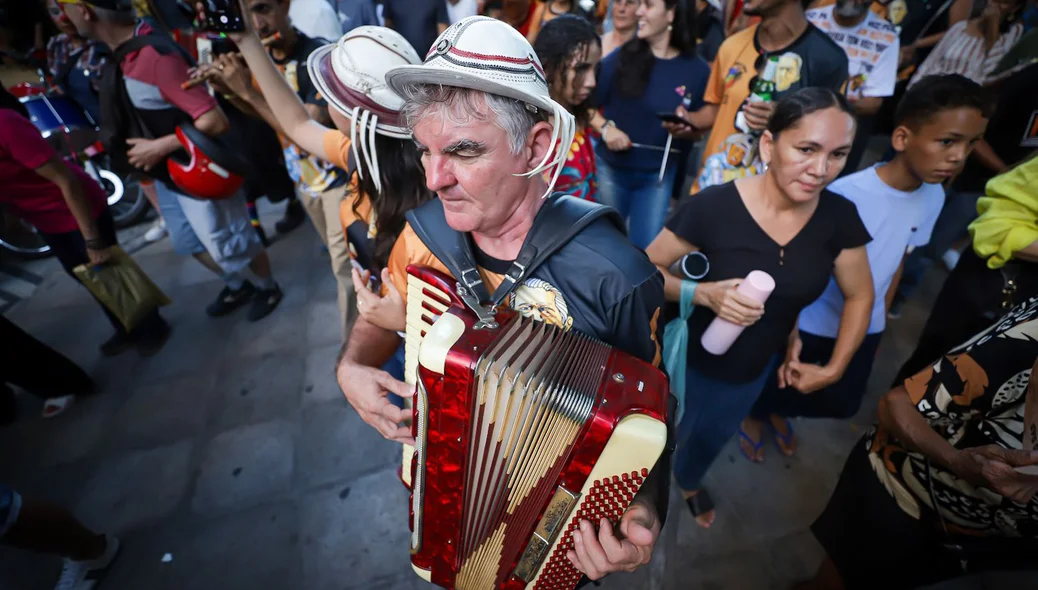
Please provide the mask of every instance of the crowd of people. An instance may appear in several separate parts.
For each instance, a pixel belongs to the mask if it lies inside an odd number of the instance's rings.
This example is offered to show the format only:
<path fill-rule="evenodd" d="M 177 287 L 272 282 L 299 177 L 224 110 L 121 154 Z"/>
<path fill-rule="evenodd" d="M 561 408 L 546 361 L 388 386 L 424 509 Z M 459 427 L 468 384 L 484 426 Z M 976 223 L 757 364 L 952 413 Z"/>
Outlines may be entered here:
<path fill-rule="evenodd" d="M 703 478 L 733 435 L 748 463 L 764 462 L 769 439 L 785 457 L 798 452 L 792 418 L 850 418 L 859 414 L 883 335 L 933 264 L 950 270 L 913 352 L 878 407 L 878 423 L 852 449 L 830 501 L 811 529 L 827 554 L 817 573 L 800 590 L 920 586 L 987 569 L 1029 569 L 1038 536 L 1038 439 L 1038 382 L 1030 384 L 1038 358 L 1038 143 L 1038 9 L 1032 0 L 814 0 L 241 0 L 247 30 L 227 33 L 221 49 L 199 64 L 190 48 L 207 16 L 205 3 L 111 0 L 48 0 L 42 3 L 58 32 L 47 41 L 44 24 L 6 8 L 0 14 L 0 45 L 45 50 L 51 84 L 98 119 L 110 145 L 144 183 L 161 221 L 151 233 L 216 274 L 225 285 L 205 313 L 220 317 L 248 305 L 247 320 L 258 321 L 275 312 L 287 286 L 277 283 L 254 207 L 257 197 L 289 201 L 277 231 L 291 231 L 307 215 L 327 249 L 337 287 L 343 348 L 334 368 L 343 394 L 364 421 L 388 439 L 413 445 L 404 370 L 408 265 L 427 266 L 453 275 L 482 303 L 510 306 L 528 317 L 594 337 L 667 372 L 679 410 L 670 416 L 671 443 L 615 529 L 583 521 L 567 558 L 591 580 L 648 564 L 666 519 L 672 479 L 699 527 L 721 518 Z M 104 265 L 119 240 L 99 186 L 40 136 L 18 99 L 0 92 L 0 201 L 37 228 L 70 276 L 80 264 Z M 0 542 L 66 556 L 63 588 L 83 588 L 115 559 L 119 540 L 87 531 L 70 514 L 0 486 Z M 192 194 L 168 175 L 166 162 L 182 148 L 185 125 L 242 154 L 258 171 L 230 194 L 214 199 Z M 47 418 L 95 388 L 89 376 L 5 319 L 2 332 L 21 342 L 18 357 L 52 355 L 54 380 L 44 383 L 3 359 L 0 422 L 13 420 L 13 384 L 44 399 Z M 130 331 L 99 301 L 116 332 L 100 346 L 104 355 L 159 353 L 172 329 L 156 310 Z M 543 226 L 574 197 L 610 207 L 531 268 Z M 744 329 L 731 347 L 718 353 L 702 337 L 718 318 Z M 766 301 L 740 288 L 754 271 L 774 280 Z M 681 262 L 693 252 L 705 266 L 690 274 Z M 69 531 L 49 540 L 39 530 Z"/>

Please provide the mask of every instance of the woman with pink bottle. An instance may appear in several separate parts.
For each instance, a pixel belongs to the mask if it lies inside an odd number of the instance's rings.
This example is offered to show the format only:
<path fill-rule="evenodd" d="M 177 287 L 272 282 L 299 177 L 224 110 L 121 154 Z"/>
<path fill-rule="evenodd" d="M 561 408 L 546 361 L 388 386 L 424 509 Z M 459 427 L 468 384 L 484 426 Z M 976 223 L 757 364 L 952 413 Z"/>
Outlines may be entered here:
<path fill-rule="evenodd" d="M 646 251 L 664 275 L 667 300 L 680 301 L 683 290 L 695 306 L 689 321 L 689 339 L 683 412 L 678 429 L 674 472 L 689 507 L 700 526 L 709 527 L 713 521 L 713 505 L 708 495 L 699 488 L 700 481 L 759 396 L 768 373 L 778 369 L 780 380 L 807 394 L 838 379 L 866 333 L 874 294 L 865 246 L 871 239 L 851 201 L 824 189 L 843 169 L 855 135 L 855 119 L 844 98 L 829 90 L 815 87 L 791 93 L 778 102 L 758 146 L 765 173 L 706 189 L 686 200 Z M 779 358 L 796 326 L 799 312 L 821 294 L 833 274 L 846 299 L 837 344 L 830 363 L 822 367 Z M 701 281 L 682 280 L 666 270 L 683 255 L 698 250 L 709 260 L 709 270 Z"/>

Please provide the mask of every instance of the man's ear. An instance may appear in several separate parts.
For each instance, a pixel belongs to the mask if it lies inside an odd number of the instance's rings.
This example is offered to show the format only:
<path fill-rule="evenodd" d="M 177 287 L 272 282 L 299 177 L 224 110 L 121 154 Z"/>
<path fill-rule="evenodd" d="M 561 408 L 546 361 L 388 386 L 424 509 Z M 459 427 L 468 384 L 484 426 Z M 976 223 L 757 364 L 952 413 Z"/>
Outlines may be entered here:
<path fill-rule="evenodd" d="M 551 151 L 553 147 L 551 140 L 553 133 L 553 126 L 548 122 L 542 121 L 535 124 L 531 129 L 527 137 L 525 149 L 527 170 L 531 170 L 537 167 L 542 161 L 547 153 Z"/>
<path fill-rule="evenodd" d="M 899 153 L 905 151 L 907 148 L 907 144 L 911 136 L 911 131 L 903 125 L 898 125 L 893 131 L 891 135 L 891 144 L 894 150 Z"/>

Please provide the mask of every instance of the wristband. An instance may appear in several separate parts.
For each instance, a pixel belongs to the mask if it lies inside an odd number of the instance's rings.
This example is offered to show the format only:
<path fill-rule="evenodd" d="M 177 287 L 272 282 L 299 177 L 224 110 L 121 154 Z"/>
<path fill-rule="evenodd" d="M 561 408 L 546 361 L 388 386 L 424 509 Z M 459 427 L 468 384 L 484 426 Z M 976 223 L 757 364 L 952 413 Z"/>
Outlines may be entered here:
<path fill-rule="evenodd" d="M 103 250 L 108 247 L 106 241 L 100 238 L 93 239 L 89 239 L 85 240 L 85 244 L 87 249 L 94 250 Z"/>

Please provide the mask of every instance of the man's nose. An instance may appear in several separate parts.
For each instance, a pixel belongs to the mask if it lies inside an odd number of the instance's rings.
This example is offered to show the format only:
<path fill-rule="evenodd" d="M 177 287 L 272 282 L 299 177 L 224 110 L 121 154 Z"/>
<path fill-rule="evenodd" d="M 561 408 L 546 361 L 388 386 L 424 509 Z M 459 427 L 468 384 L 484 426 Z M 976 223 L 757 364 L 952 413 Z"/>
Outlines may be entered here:
<path fill-rule="evenodd" d="M 439 191 L 449 187 L 457 182 L 453 174 L 450 158 L 442 155 L 433 155 L 428 158 L 425 166 L 427 187 L 431 191 Z"/>

